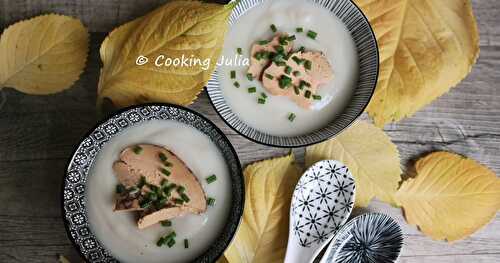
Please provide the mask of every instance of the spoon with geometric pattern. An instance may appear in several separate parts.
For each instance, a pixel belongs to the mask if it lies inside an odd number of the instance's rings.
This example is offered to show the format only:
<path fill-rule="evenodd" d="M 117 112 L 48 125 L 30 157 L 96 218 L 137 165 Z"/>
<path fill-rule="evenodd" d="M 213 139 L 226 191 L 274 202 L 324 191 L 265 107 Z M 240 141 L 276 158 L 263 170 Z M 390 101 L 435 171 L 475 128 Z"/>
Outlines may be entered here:
<path fill-rule="evenodd" d="M 290 226 L 287 250 L 284 263 L 300 263 L 309 262 L 316 257 L 324 246 L 329 242 L 344 223 L 346 222 L 350 215 L 354 204 L 355 190 L 354 178 L 347 167 L 339 161 L 331 160 L 325 160 L 316 163 L 309 168 L 302 176 L 296 186 L 292 197 L 292 201 L 290 211 Z"/>

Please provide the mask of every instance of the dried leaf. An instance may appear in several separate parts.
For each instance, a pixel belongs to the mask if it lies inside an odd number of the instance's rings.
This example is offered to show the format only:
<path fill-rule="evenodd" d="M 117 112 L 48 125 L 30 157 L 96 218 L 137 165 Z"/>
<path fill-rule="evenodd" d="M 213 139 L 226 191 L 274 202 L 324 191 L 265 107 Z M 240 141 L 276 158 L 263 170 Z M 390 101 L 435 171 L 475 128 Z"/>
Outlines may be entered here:
<path fill-rule="evenodd" d="M 144 102 L 167 102 L 182 105 L 188 105 L 194 101 L 205 85 L 214 69 L 218 58 L 221 52 L 227 27 L 227 20 L 235 4 L 222 5 L 195 1 L 172 1 L 145 16 L 123 25 L 112 31 L 102 44 L 100 52 L 103 64 L 98 89 L 98 104 L 102 103 L 102 98 L 109 98 L 117 106 L 122 107 Z M 168 58 L 173 59 L 193 59 L 189 66 L 174 65 L 160 66 L 155 65 L 156 59 L 161 55 L 165 56 L 158 61 L 163 63 Z M 148 63 L 141 65 L 136 64 L 136 60 L 141 56 L 148 58 Z M 194 63 L 194 59 L 198 59 L 200 63 Z"/>
<path fill-rule="evenodd" d="M 469 73 L 479 54 L 479 37 L 476 23 L 469 0 L 424 1 L 420 0 L 354 0 L 367 15 L 375 32 L 379 46 L 380 56 L 380 72 L 379 79 L 375 93 L 368 107 L 368 112 L 378 126 L 382 126 L 387 123 L 400 120 L 411 115 L 443 94 L 456 85 Z"/>
<path fill-rule="evenodd" d="M 39 16 L 28 20 L 19 22 L 7 28 L 3 33 L 0 39 L 0 87 L 10 87 L 25 93 L 40 95 L 56 93 L 68 88 L 77 80 L 84 69 L 88 52 L 88 32 L 79 20 L 66 16 L 51 14 Z"/>
<path fill-rule="evenodd" d="M 291 199 L 294 188 L 301 174 L 301 170 L 294 164 L 294 156 L 291 154 L 284 157 L 267 160 L 255 163 L 247 167 L 244 172 L 246 189 L 246 199 L 242 223 L 238 231 L 232 244 L 225 253 L 225 257 L 229 263 L 274 262 L 283 262 L 288 238 L 289 212 Z"/>
<path fill-rule="evenodd" d="M 397 203 L 403 207 L 407 221 L 411 224 L 418 226 L 423 233 L 437 240 L 445 239 L 450 242 L 465 238 L 470 235 L 489 222 L 496 214 L 500 207 L 500 181 L 491 170 L 475 161 L 456 154 L 445 152 L 434 152 L 418 160 L 415 165 L 417 176 L 404 182 L 395 196 Z"/>
<path fill-rule="evenodd" d="M 376 197 L 380 200 L 395 205 L 393 199 L 393 195 L 397 190 L 401 174 L 399 154 L 397 148 L 383 131 L 371 124 L 363 121 L 360 121 L 336 137 L 325 142 L 311 146 L 306 148 L 306 164 L 309 166 L 320 160 L 332 159 L 341 161 L 348 166 L 355 179 L 356 187 L 356 199 L 355 206 L 362 207 L 367 207 L 372 198 Z"/>

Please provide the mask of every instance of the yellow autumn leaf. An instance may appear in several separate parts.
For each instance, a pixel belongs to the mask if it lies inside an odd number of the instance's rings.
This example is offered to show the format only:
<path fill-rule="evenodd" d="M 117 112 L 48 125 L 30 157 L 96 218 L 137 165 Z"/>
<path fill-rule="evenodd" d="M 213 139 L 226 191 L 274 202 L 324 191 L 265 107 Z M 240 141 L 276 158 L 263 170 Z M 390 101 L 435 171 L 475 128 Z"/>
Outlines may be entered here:
<path fill-rule="evenodd" d="M 100 54 L 103 65 L 100 77 L 98 91 L 98 106 L 104 98 L 109 98 L 118 108 L 144 102 L 165 102 L 183 105 L 192 103 L 210 78 L 222 49 L 227 28 L 227 20 L 235 3 L 224 5 L 194 1 L 171 1 L 146 15 L 119 27 L 112 31 L 102 44 Z M 146 63 L 136 63 L 141 56 Z"/>
<path fill-rule="evenodd" d="M 389 138 L 382 130 L 367 122 L 363 121 L 359 121 L 338 136 L 325 142 L 311 146 L 306 148 L 306 165 L 309 166 L 320 160 L 332 159 L 341 161 L 349 168 L 355 179 L 356 189 L 356 197 L 355 206 L 360 207 L 367 207 L 372 198 L 376 197 L 380 200 L 395 205 L 392 195 L 397 191 L 401 176 L 399 153 L 396 146 L 391 142 Z"/>
<path fill-rule="evenodd" d="M 84 68 L 87 59 L 89 38 L 87 30 L 79 20 L 71 17 L 53 14 L 49 14 L 16 23 L 6 29 L 0 37 L 0 88 L 9 87 L 30 94 L 42 95 L 56 93 L 68 88 L 78 79 Z"/>
<path fill-rule="evenodd" d="M 387 123 L 400 120 L 411 115 L 443 94 L 456 85 L 469 73 L 479 54 L 479 37 L 476 23 L 469 0 L 445 0 L 433 1 L 411 0 L 354 0 L 367 16 L 375 32 L 379 47 L 380 57 L 380 74 L 376 90 L 367 110 L 377 126 L 382 126 Z"/>
<path fill-rule="evenodd" d="M 248 166 L 244 169 L 245 185 L 246 191 L 244 213 L 241 225 L 231 245 L 224 254 L 226 259 L 229 263 L 242 263 L 265 262 L 269 263 L 278 262 L 283 262 L 287 245 L 289 220 L 289 212 L 292 195 L 296 184 L 301 174 L 301 170 L 294 164 L 294 157 L 291 153 L 290 155 L 278 158 L 258 162 Z"/>
<path fill-rule="evenodd" d="M 446 240 L 450 242 L 462 239 L 470 235 L 489 222 L 496 214 L 500 207 L 500 181 L 492 171 L 475 161 L 453 153 L 445 152 L 434 152 L 418 160 L 415 165 L 416 177 L 405 181 L 395 196 L 397 203 L 403 207 L 406 219 L 411 225 L 417 225 L 422 232 L 436 240 Z"/>

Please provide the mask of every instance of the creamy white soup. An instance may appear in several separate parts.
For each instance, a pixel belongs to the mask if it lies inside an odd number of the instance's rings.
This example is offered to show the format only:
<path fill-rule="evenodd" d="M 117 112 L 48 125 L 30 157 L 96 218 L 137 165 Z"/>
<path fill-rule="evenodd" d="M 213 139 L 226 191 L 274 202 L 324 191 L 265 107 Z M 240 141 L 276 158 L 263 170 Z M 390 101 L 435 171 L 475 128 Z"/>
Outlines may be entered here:
<path fill-rule="evenodd" d="M 86 185 L 86 207 L 91 229 L 103 246 L 116 258 L 122 262 L 142 262 L 146 263 L 175 262 L 189 262 L 204 252 L 216 239 L 224 228 L 229 212 L 231 201 L 231 189 L 229 173 L 224 158 L 215 144 L 203 133 L 189 126 L 175 121 L 159 120 L 154 120 L 128 128 L 107 142 L 97 156 L 91 169 Z M 114 162 L 119 159 L 120 152 L 125 148 L 132 145 L 145 143 L 164 146 L 183 160 L 200 182 L 207 196 L 215 198 L 215 206 L 209 206 L 207 211 L 200 215 L 189 214 L 172 220 L 172 227 L 165 227 L 158 224 L 142 230 L 137 228 L 137 214 L 128 212 L 114 212 L 115 196 L 115 191 L 118 181 L 112 168 Z M 156 246 L 157 239 L 173 230 L 177 233 L 177 242 L 172 248 Z M 208 185 L 205 179 L 214 173 L 218 180 Z M 184 248 L 183 239 L 189 239 L 189 248 Z"/>
<path fill-rule="evenodd" d="M 250 57 L 251 46 L 259 40 L 271 39 L 274 34 L 270 29 L 270 25 L 274 24 L 279 32 L 285 32 L 298 38 L 294 41 L 294 49 L 304 46 L 307 50 L 323 52 L 331 65 L 334 76 L 333 80 L 326 84 L 321 86 L 318 92 L 322 99 L 313 103 L 312 109 L 301 108 L 287 97 L 269 96 L 264 104 L 257 104 L 258 95 L 266 91 L 259 80 L 250 81 L 245 77 L 249 66 L 241 65 L 221 65 L 218 69 L 218 77 L 224 98 L 235 114 L 244 122 L 254 128 L 265 133 L 278 136 L 293 136 L 305 134 L 324 127 L 343 111 L 349 102 L 355 88 L 358 78 L 358 57 L 355 45 L 351 35 L 343 23 L 330 12 L 315 3 L 305 0 L 268 0 L 250 10 L 240 17 L 230 29 L 226 38 L 223 53 L 223 57 L 232 58 L 237 54 L 237 49 L 241 48 L 243 57 Z M 308 29 L 317 33 L 316 39 L 312 39 L 307 36 Z M 247 92 L 247 87 L 257 87 L 257 92 L 251 94 Z M 236 79 L 232 79 L 229 73 L 235 69 L 237 75 Z M 297 117 L 292 121 L 288 120 L 289 113 L 294 113 Z M 305 31 L 301 33 L 295 32 L 297 27 L 302 27 Z M 241 88 L 236 88 L 233 84 L 237 80 Z"/>

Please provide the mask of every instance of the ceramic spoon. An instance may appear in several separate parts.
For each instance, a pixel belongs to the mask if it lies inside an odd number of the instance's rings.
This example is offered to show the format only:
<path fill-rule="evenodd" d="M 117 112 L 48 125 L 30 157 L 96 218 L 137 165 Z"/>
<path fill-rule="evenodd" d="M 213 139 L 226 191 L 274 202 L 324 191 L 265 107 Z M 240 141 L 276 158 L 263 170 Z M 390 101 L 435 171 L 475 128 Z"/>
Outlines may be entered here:
<path fill-rule="evenodd" d="M 338 161 L 330 160 L 325 160 L 314 164 L 303 174 L 295 188 L 292 198 L 290 213 L 290 225 L 288 245 L 284 263 L 301 263 L 310 262 L 333 237 L 335 233 L 347 220 L 352 210 L 354 202 L 355 190 L 354 180 L 349 170 L 345 165 Z"/>

